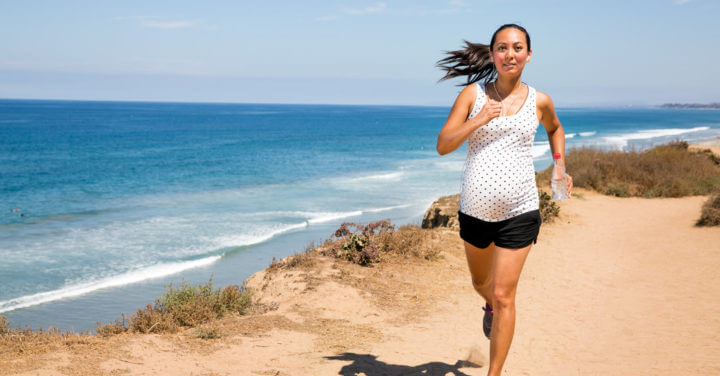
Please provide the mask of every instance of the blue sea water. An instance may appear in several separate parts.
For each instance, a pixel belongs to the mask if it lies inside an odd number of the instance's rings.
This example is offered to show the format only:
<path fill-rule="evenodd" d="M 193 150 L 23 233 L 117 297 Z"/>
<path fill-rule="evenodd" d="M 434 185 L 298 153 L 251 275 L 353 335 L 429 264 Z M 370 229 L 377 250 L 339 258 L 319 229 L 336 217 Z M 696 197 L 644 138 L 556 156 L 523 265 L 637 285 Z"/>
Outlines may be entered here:
<path fill-rule="evenodd" d="M 212 275 L 217 284 L 238 283 L 269 264 L 270 260 L 302 250 L 309 241 L 322 242 L 344 221 L 366 222 L 390 217 L 396 224 L 419 223 L 426 208 L 439 196 L 459 192 L 466 147 L 442 157 L 435 152 L 436 137 L 447 116 L 449 107 L 157 103 L 0 100 L 0 312 L 15 324 L 81 330 L 92 329 L 96 320 L 107 322 L 141 307 L 161 294 L 165 284 L 183 279 L 203 283 Z M 678 138 L 692 142 L 720 138 L 720 111 L 645 109 L 558 109 L 567 136 L 566 149 L 582 145 L 616 149 L 643 148 Z M 552 163 L 546 133 L 540 125 L 533 149 L 536 171 Z"/>

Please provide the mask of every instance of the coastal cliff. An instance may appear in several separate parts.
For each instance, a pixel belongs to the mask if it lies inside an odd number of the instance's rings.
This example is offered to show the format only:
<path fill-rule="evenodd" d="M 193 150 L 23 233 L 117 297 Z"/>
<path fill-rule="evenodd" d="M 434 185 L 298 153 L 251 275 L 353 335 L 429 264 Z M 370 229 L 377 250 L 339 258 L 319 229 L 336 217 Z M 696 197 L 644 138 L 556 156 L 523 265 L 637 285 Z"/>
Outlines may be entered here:
<path fill-rule="evenodd" d="M 422 226 L 402 226 L 385 233 L 379 257 L 364 265 L 339 256 L 337 243 L 327 242 L 271 264 L 246 280 L 252 303 L 244 314 L 229 314 L 193 327 L 154 334 L 152 325 L 145 333 L 121 331 L 113 335 L 95 336 L 14 331 L 0 323 L 0 375 L 113 375 L 117 374 L 172 375 L 486 375 L 489 345 L 482 333 L 482 300 L 472 287 L 463 244 L 457 233 L 457 195 L 440 198 L 426 211 Z M 516 330 L 506 368 L 512 374 L 548 374 L 557 375 L 602 374 L 625 375 L 720 374 L 715 357 L 720 351 L 720 302 L 716 299 L 720 289 L 713 283 L 720 260 L 716 245 L 720 242 L 720 226 L 695 226 L 708 195 L 667 198 L 615 197 L 576 187 L 572 198 L 559 203 L 559 215 L 553 222 L 544 222 L 524 267 L 518 287 Z M 666 307 L 699 307 L 689 316 L 686 310 Z M 368 244 L 359 234 L 357 244 Z"/>
<path fill-rule="evenodd" d="M 313 375 L 432 374 L 485 375 L 489 343 L 481 333 L 482 301 L 471 286 L 461 239 L 451 227 L 424 229 L 427 245 L 438 253 L 432 260 L 394 254 L 370 266 L 362 266 L 312 251 L 292 263 L 293 255 L 252 276 L 247 283 L 254 293 L 255 310 L 243 316 L 230 316 L 201 326 L 166 334 L 126 334 L 102 338 L 94 337 L 61 346 L 49 352 L 4 353 L 0 363 L 0 374 L 35 375 L 112 374 L 208 374 Z M 624 375 L 690 373 L 698 375 L 718 374 L 720 367 L 712 360 L 720 350 L 720 304 L 717 300 L 718 287 L 710 283 L 720 262 L 720 252 L 708 246 L 720 241 L 720 227 L 700 228 L 693 225 L 706 196 L 665 199 L 616 198 L 578 188 L 576 197 L 561 203 L 560 218 L 551 224 L 543 224 L 537 245 L 531 251 L 519 284 L 516 334 L 507 366 L 512 373 L 571 375 L 601 373 Z M 689 316 L 682 310 L 667 310 L 658 307 L 687 307 L 701 302 L 703 308 Z M 211 330 L 219 334 L 210 340 L 198 334 Z M 678 347 L 695 356 L 677 356 Z M 596 362 L 598 354 L 612 362 Z M 686 294 L 689 285 L 696 286 L 691 295 Z"/>

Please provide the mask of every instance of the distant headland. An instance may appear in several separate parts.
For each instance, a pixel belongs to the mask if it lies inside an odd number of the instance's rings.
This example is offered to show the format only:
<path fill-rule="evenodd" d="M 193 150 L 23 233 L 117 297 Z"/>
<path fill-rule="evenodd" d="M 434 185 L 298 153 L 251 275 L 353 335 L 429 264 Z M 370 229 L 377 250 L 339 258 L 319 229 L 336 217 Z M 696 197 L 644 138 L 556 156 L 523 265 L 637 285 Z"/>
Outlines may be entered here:
<path fill-rule="evenodd" d="M 720 103 L 701 104 L 695 103 L 688 103 L 684 104 L 680 103 L 666 103 L 659 106 L 662 108 L 670 108 L 693 109 L 720 109 Z"/>

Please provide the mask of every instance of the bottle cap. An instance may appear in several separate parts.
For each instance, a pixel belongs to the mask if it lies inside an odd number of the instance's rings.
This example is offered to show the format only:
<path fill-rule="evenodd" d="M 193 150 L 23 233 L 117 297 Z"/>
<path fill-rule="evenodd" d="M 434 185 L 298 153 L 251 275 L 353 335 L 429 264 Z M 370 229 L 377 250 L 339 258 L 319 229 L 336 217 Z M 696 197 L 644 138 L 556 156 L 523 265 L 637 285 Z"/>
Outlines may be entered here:
<path fill-rule="evenodd" d="M 561 154 L 559 153 L 554 153 L 553 156 L 554 159 L 559 159 L 561 158 Z"/>

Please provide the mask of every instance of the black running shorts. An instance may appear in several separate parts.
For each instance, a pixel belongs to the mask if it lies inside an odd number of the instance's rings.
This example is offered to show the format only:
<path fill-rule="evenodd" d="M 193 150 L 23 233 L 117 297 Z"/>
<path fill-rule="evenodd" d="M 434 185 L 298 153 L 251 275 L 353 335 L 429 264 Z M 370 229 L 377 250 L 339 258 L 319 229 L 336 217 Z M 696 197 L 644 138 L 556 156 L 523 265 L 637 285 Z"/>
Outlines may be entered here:
<path fill-rule="evenodd" d="M 514 249 L 526 247 L 532 243 L 537 243 L 537 239 L 542 221 L 540 211 L 536 209 L 502 221 L 496 222 L 487 222 L 458 211 L 458 216 L 460 227 L 460 237 L 477 248 L 487 248 L 493 241 L 497 247 Z"/>

